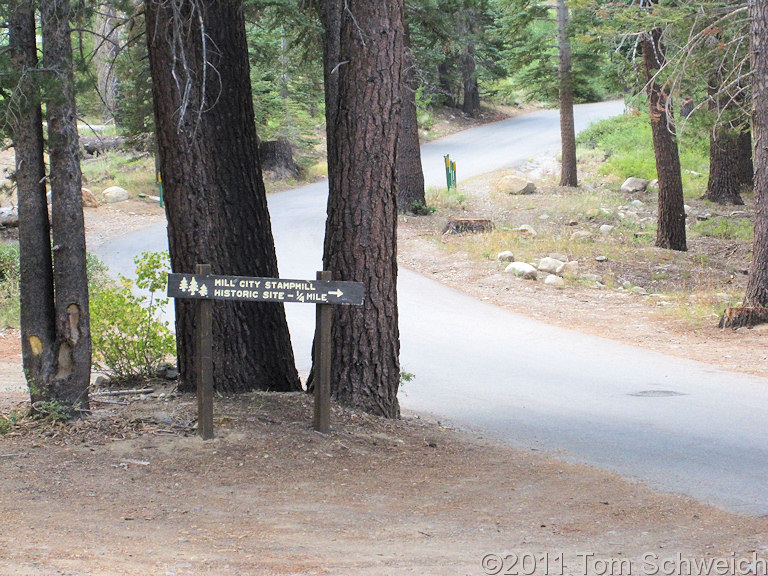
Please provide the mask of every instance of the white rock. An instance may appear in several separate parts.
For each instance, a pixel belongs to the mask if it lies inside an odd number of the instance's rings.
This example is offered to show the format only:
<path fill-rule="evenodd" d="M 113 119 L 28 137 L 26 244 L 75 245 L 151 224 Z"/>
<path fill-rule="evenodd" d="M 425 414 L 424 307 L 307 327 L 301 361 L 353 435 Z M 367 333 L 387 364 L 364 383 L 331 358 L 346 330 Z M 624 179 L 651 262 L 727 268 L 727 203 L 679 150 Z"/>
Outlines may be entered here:
<path fill-rule="evenodd" d="M 515 175 L 510 174 L 503 177 L 497 182 L 497 189 L 501 192 L 513 195 L 524 195 L 533 194 L 537 192 L 535 184 L 525 179 Z"/>
<path fill-rule="evenodd" d="M 529 225 L 525 224 L 517 228 L 515 231 L 523 235 L 531 236 L 532 237 L 536 237 L 537 233 L 533 227 Z"/>
<path fill-rule="evenodd" d="M 572 240 L 585 240 L 592 239 L 593 235 L 590 231 L 580 230 L 573 233 L 570 238 Z"/>
<path fill-rule="evenodd" d="M 538 266 L 537 265 L 539 271 L 550 274 L 560 274 L 565 264 L 564 262 L 550 257 L 545 257 L 539 261 Z"/>
<path fill-rule="evenodd" d="M 497 260 L 503 262 L 512 262 L 515 260 L 513 252 L 509 251 L 502 251 L 504 252 L 500 252 L 497 256 Z"/>
<path fill-rule="evenodd" d="M 629 193 L 642 191 L 646 189 L 650 183 L 650 181 L 640 178 L 630 177 L 622 184 L 621 189 L 622 192 Z"/>
<path fill-rule="evenodd" d="M 104 190 L 102 194 L 104 199 L 104 203 L 115 203 L 125 201 L 129 199 L 130 195 L 128 191 L 118 186 L 114 186 Z"/>
<path fill-rule="evenodd" d="M 641 201 L 637 199 L 636 199 L 631 202 L 631 204 L 632 206 L 637 207 L 639 208 L 644 206 L 644 203 Z"/>
<path fill-rule="evenodd" d="M 512 262 L 506 267 L 505 272 L 513 274 L 517 277 L 525 279 L 536 280 L 537 278 L 537 271 L 535 267 L 529 264 L 522 262 Z"/>
<path fill-rule="evenodd" d="M 573 277 L 578 274 L 579 266 L 579 262 L 576 260 L 570 261 L 565 263 L 560 273 L 563 277 Z"/>
<path fill-rule="evenodd" d="M 590 282 L 603 283 L 603 277 L 599 275 L 586 273 L 579 276 L 583 279 Z"/>
<path fill-rule="evenodd" d="M 560 276 L 549 274 L 545 280 L 545 284 L 551 286 L 558 288 L 565 288 L 565 281 Z"/>
<path fill-rule="evenodd" d="M 601 226 L 599 230 L 601 234 L 606 235 L 610 234 L 614 229 L 614 226 L 613 226 L 605 224 Z"/>

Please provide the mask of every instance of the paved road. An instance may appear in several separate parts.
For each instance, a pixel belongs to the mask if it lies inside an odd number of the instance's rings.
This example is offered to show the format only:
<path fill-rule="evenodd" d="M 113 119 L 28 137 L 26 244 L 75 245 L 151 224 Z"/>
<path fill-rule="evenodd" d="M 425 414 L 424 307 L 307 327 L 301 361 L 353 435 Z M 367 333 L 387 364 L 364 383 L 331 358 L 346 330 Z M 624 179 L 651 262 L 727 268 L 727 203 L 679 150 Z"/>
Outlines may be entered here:
<path fill-rule="evenodd" d="M 552 452 L 569 461 L 590 463 L 645 482 L 658 489 L 684 493 L 731 510 L 749 514 L 768 514 L 768 492 L 762 488 L 768 475 L 768 433 L 764 418 L 768 404 L 768 387 L 763 379 L 727 372 L 712 367 L 549 326 L 481 302 L 402 268 L 399 281 L 403 368 L 417 376 L 401 393 L 402 408 L 433 413 L 443 420 L 483 431 L 513 444 Z M 464 132 L 424 146 L 423 155 L 427 184 L 440 184 L 444 176 L 442 156 L 447 153 L 458 162 L 460 179 L 523 162 L 538 155 L 553 153 L 559 146 L 558 112 L 541 112 Z M 324 182 L 297 190 L 270 195 L 269 202 L 282 277 L 311 278 L 320 265 L 327 188 Z M 102 248 L 101 255 L 115 271 L 131 272 L 130 257 L 141 251 L 165 246 L 164 228 L 159 227 L 131 234 Z M 303 373 L 308 370 L 314 315 L 311 305 L 286 307 L 298 365 Z M 622 103 L 577 107 L 577 125 L 580 129 L 594 119 L 622 112 Z"/>

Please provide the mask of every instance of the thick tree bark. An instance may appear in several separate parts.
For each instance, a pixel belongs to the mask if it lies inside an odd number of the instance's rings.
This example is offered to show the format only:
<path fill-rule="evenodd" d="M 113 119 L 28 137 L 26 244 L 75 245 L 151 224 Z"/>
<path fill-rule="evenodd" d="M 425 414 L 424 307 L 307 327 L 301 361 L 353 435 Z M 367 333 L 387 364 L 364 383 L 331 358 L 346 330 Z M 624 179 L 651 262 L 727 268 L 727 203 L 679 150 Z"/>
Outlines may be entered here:
<path fill-rule="evenodd" d="M 403 87 L 403 6 L 401 1 L 371 0 L 347 0 L 341 13 L 339 32 L 339 66 L 327 61 L 325 69 L 338 70 L 338 94 L 328 117 L 329 146 L 336 148 L 329 155 L 329 194 L 324 263 L 335 279 L 364 282 L 365 298 L 363 307 L 338 307 L 334 310 L 332 394 L 337 401 L 386 417 L 397 417 L 399 413 L 397 394 L 400 378 L 397 297 L 396 227 L 397 217 L 396 194 L 397 184 L 396 149 L 400 128 L 400 103 Z M 333 46 L 335 38 L 326 38 L 326 45 Z M 333 25 L 326 32 L 333 34 Z"/>
<path fill-rule="evenodd" d="M 719 98 L 718 93 L 724 81 L 719 61 L 712 73 L 709 84 L 709 110 L 718 117 L 719 121 L 710 134 L 710 159 L 708 184 L 705 197 L 709 200 L 717 203 L 743 205 L 744 203 L 740 195 L 742 184 L 740 172 L 742 168 L 740 160 L 741 140 L 741 131 L 729 120 L 734 105 L 729 94 Z"/>
<path fill-rule="evenodd" d="M 578 185 L 574 113 L 573 78 L 572 78 L 571 47 L 567 32 L 568 10 L 565 0 L 558 0 L 557 5 L 558 40 L 559 57 L 558 66 L 561 143 L 561 151 L 562 157 L 560 186 L 574 187 Z"/>
<path fill-rule="evenodd" d="M 716 203 L 742 205 L 744 204 L 740 194 L 740 190 L 742 186 L 740 171 L 739 157 L 740 147 L 740 135 L 729 126 L 724 126 L 716 129 L 715 133 L 710 135 L 710 157 L 709 176 L 706 194 L 707 199 Z"/>
<path fill-rule="evenodd" d="M 737 177 L 741 187 L 750 190 L 754 187 L 754 172 L 752 142 L 752 134 L 750 128 L 744 128 L 739 132 L 738 145 L 738 153 L 737 160 L 738 164 Z"/>
<path fill-rule="evenodd" d="M 151 0 L 145 4 L 157 134 L 157 146 L 162 169 L 172 267 L 175 272 L 192 273 L 196 263 L 210 263 L 214 274 L 278 277 L 278 270 L 260 165 L 251 91 L 242 1 L 197 0 L 183 3 Z M 300 390 L 283 305 L 274 303 L 216 302 L 214 306 L 214 335 L 213 368 L 216 389 L 235 392 L 257 389 L 283 391 Z M 196 381 L 194 338 L 195 321 L 192 301 L 176 300 L 176 328 L 179 365 L 184 390 L 191 390 Z"/>
<path fill-rule="evenodd" d="M 426 205 L 424 176 L 421 159 L 418 124 L 418 116 L 415 98 L 416 86 L 412 54 L 408 45 L 407 26 L 406 28 L 406 48 L 404 54 L 404 73 L 400 139 L 398 139 L 397 159 L 398 167 L 398 209 L 402 212 L 411 212 L 416 207 Z"/>
<path fill-rule="evenodd" d="M 660 68 L 664 61 L 663 48 L 660 41 L 662 31 L 658 28 L 645 35 L 642 44 L 643 61 L 646 75 L 651 124 L 659 185 L 658 206 L 658 222 L 656 246 L 681 251 L 687 250 L 686 239 L 684 202 L 680 163 L 677 142 L 673 132 L 674 126 L 671 105 L 668 101 L 668 96 L 653 79 L 655 71 Z"/>
<path fill-rule="evenodd" d="M 23 368 L 32 394 L 32 403 L 40 400 L 54 372 L 56 331 L 50 227 L 46 197 L 43 129 L 39 87 L 36 81 L 37 56 L 35 14 L 31 0 L 22 0 L 15 3 L 9 18 L 9 43 L 15 70 L 19 74 L 16 102 L 25 102 L 24 107 L 18 106 L 12 115 L 14 122 L 12 127 L 15 156 L 19 220 L 20 275 L 20 320 Z"/>
<path fill-rule="evenodd" d="M 85 240 L 79 148 L 72 53 L 69 22 L 71 8 L 68 0 L 46 0 L 41 3 L 41 16 L 43 43 L 43 64 L 51 75 L 46 93 L 50 171 L 50 183 L 52 194 L 51 219 L 52 227 L 56 333 L 56 371 L 46 393 L 46 399 L 54 398 L 66 406 L 88 408 L 88 389 L 90 382 L 91 356 L 91 344 Z"/>
<path fill-rule="evenodd" d="M 752 80 L 752 127 L 754 135 L 755 202 L 756 209 L 752 260 L 749 270 L 749 275 L 744 302 L 744 307 L 764 307 L 768 305 L 768 0 L 756 0 L 750 3 L 750 12 L 752 24 L 751 35 L 751 60 L 753 73 Z"/>

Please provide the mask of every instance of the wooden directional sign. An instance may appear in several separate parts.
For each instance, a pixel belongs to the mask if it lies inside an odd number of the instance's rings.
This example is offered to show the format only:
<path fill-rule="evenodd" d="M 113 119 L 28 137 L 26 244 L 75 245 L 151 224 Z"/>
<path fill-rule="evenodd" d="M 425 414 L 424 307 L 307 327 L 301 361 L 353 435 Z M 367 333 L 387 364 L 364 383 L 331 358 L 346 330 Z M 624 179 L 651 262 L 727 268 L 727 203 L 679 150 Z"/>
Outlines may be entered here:
<path fill-rule="evenodd" d="M 178 298 L 209 299 L 239 301 L 256 301 L 294 303 L 362 305 L 364 293 L 363 283 L 353 282 L 311 280 L 296 280 L 273 278 L 187 274 L 173 273 L 168 275 L 168 296 Z"/>

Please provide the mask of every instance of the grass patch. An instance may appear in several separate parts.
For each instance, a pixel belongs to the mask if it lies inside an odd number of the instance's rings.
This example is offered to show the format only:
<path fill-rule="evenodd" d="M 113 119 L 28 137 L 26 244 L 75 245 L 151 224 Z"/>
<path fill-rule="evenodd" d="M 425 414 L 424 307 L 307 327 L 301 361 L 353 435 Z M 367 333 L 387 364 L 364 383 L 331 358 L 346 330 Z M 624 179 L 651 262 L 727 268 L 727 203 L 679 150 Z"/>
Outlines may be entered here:
<path fill-rule="evenodd" d="M 442 187 L 432 186 L 425 191 L 426 205 L 434 207 L 439 210 L 441 209 L 448 210 L 464 206 L 467 201 L 467 196 L 456 188 L 448 190 Z"/>
<path fill-rule="evenodd" d="M 131 192 L 131 197 L 136 198 L 139 194 L 158 195 L 158 190 L 154 174 L 155 168 L 154 159 L 150 156 L 140 156 L 128 155 L 118 152 L 108 152 L 93 159 L 82 163 L 83 179 L 84 185 L 88 187 L 98 187 L 99 191 L 112 186 L 119 186 Z"/>
<path fill-rule="evenodd" d="M 693 224 L 689 229 L 695 234 L 700 236 L 717 238 L 727 240 L 737 240 L 751 243 L 753 239 L 754 226 L 751 220 L 745 219 L 739 219 L 724 217 L 716 217 L 711 219 Z"/>

